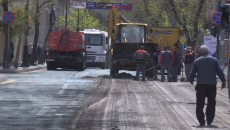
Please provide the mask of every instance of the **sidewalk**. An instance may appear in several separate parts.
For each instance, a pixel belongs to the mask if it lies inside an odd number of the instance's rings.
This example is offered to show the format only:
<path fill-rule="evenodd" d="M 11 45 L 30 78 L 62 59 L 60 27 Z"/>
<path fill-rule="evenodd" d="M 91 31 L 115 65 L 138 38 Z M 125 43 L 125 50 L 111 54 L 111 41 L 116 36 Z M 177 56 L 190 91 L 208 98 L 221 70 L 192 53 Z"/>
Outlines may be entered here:
<path fill-rule="evenodd" d="M 3 73 L 15 73 L 26 72 L 36 70 L 43 69 L 47 67 L 47 65 L 46 64 L 40 65 L 39 63 L 39 65 L 27 67 L 22 67 L 14 68 L 14 66 L 11 66 L 10 69 L 3 69 L 3 67 L 4 66 L 0 65 L 0 74 Z"/>
<path fill-rule="evenodd" d="M 7 79 L 8 78 L 4 75 L 1 75 L 0 73 L 0 82 L 6 81 Z"/>

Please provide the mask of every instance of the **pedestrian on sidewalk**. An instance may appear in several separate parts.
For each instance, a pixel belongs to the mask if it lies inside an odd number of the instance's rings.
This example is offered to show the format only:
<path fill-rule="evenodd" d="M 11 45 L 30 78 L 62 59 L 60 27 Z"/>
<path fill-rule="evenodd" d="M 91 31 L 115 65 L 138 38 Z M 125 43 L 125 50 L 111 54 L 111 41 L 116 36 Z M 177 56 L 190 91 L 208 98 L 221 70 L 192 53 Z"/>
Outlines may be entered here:
<path fill-rule="evenodd" d="M 156 50 L 156 53 L 154 53 L 153 60 L 155 68 L 154 66 L 153 71 L 153 80 L 158 80 L 157 75 L 158 75 L 158 71 L 160 68 L 161 53 L 161 52 L 159 48 Z"/>
<path fill-rule="evenodd" d="M 205 126 L 205 116 L 203 110 L 205 104 L 205 100 L 206 96 L 208 100 L 206 111 L 206 119 L 208 126 L 209 124 L 210 126 L 213 121 L 215 115 L 216 97 L 216 89 L 217 91 L 216 83 L 217 85 L 216 77 L 216 73 L 222 82 L 222 89 L 226 87 L 226 80 L 223 72 L 220 67 L 218 60 L 214 57 L 207 55 L 209 54 L 209 50 L 207 46 L 206 45 L 202 45 L 199 50 L 200 56 L 198 59 L 196 59 L 193 65 L 192 70 L 190 74 L 190 83 L 193 84 L 195 76 L 197 72 L 197 84 L 195 88 L 196 90 L 196 115 L 198 120 L 200 124 L 200 126 Z"/>
<path fill-rule="evenodd" d="M 186 49 L 186 53 L 183 60 L 185 65 L 185 70 L 186 80 L 183 82 L 190 82 L 190 72 L 192 68 L 194 60 L 194 58 L 190 48 L 186 48 L 185 51 Z"/>
<path fill-rule="evenodd" d="M 47 53 L 47 48 L 45 46 L 44 51 L 44 57 L 43 64 L 46 63 Z"/>
<path fill-rule="evenodd" d="M 42 50 L 41 46 L 39 45 L 41 44 L 38 44 L 37 49 L 37 65 L 40 58 Z"/>
<path fill-rule="evenodd" d="M 177 50 L 177 47 L 174 47 L 173 50 L 174 61 L 172 65 L 172 82 L 177 82 L 178 76 L 178 71 L 177 71 L 180 64 L 180 54 Z"/>
<path fill-rule="evenodd" d="M 142 81 L 145 81 L 146 67 L 146 61 L 149 57 L 150 56 L 149 53 L 144 50 L 144 46 L 141 46 L 140 49 L 135 52 L 134 56 L 133 56 L 137 64 L 136 65 L 136 80 L 138 81 L 139 77 L 139 73 L 141 70 L 142 74 Z"/>
<path fill-rule="evenodd" d="M 10 44 L 10 54 L 11 54 L 10 58 L 10 62 L 12 62 L 12 60 L 14 57 L 14 45 L 12 41 Z"/>
<path fill-rule="evenodd" d="M 28 59 L 30 59 L 32 53 L 33 47 L 32 43 L 29 43 L 28 50 Z"/>
<path fill-rule="evenodd" d="M 165 46 L 164 45 L 164 50 L 161 54 L 161 82 L 164 82 L 165 78 L 165 69 L 167 69 L 168 75 L 167 74 L 168 82 L 171 82 L 171 71 L 172 65 L 174 61 L 174 57 L 172 53 L 167 48 L 169 47 Z"/>

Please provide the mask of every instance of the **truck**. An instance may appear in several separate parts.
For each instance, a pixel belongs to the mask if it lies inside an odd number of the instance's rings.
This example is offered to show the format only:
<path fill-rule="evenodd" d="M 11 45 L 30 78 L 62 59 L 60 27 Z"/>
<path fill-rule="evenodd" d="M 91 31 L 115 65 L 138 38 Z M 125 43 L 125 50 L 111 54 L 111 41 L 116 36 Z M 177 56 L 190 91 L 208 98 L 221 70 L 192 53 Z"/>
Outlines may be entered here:
<path fill-rule="evenodd" d="M 87 65 L 87 56 L 85 40 L 85 36 L 84 32 L 78 31 L 71 31 L 68 29 L 61 29 L 63 30 L 51 32 L 49 35 L 48 42 L 48 48 L 47 65 L 47 70 L 56 70 L 57 68 L 61 68 L 74 69 L 78 71 L 84 71 Z"/>
<path fill-rule="evenodd" d="M 86 45 L 87 57 L 87 66 L 90 67 L 98 67 L 102 69 L 108 68 L 110 67 L 109 58 L 107 54 L 108 52 L 109 47 L 108 40 L 108 34 L 107 32 L 96 29 L 86 29 L 84 30 L 85 36 Z"/>
<path fill-rule="evenodd" d="M 152 67 L 153 67 L 153 56 L 158 46 L 158 43 L 150 42 L 148 36 L 149 33 L 153 33 L 153 30 L 148 28 L 147 24 L 141 23 L 131 23 L 120 13 L 119 12 L 117 8 L 113 7 L 110 11 L 109 15 L 108 24 L 108 35 L 110 47 L 109 52 L 110 56 L 111 54 L 110 69 L 110 75 L 115 75 L 113 74 L 119 73 L 119 70 L 136 70 L 136 63 L 133 57 L 133 54 L 141 47 L 139 46 L 144 46 L 145 49 L 150 55 L 149 59 L 146 60 L 146 68 L 148 69 Z M 153 77 L 153 69 L 150 70 L 146 72 L 146 76 L 151 77 Z"/>

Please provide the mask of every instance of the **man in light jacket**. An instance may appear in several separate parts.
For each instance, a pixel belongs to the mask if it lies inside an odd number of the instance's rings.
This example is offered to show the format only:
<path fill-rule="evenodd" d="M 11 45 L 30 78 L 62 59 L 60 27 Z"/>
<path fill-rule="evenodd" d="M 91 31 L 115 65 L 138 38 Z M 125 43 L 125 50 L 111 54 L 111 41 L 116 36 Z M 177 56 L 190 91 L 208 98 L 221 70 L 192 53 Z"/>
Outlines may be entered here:
<path fill-rule="evenodd" d="M 28 50 L 28 59 L 30 59 L 32 53 L 33 47 L 32 43 L 29 43 Z"/>

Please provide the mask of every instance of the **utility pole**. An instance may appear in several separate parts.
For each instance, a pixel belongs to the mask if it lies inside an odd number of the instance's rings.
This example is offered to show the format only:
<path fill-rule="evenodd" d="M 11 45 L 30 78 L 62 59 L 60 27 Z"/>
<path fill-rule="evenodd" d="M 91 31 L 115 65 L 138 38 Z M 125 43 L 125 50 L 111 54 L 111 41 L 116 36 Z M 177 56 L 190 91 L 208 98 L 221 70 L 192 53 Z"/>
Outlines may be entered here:
<path fill-rule="evenodd" d="M 56 13 L 57 21 L 57 30 L 59 30 L 59 14 L 60 8 L 59 10 L 60 2 L 61 1 L 57 0 L 57 9 Z"/>
<path fill-rule="evenodd" d="M 66 9 L 65 22 L 65 29 L 67 29 L 67 0 L 66 2 Z"/>
<path fill-rule="evenodd" d="M 225 29 L 221 28 L 220 30 L 221 36 L 220 51 L 220 59 L 219 59 L 221 67 L 222 66 L 224 66 L 224 61 L 225 63 L 224 56 L 224 38 L 225 40 L 224 35 Z M 223 10 L 224 5 L 225 7 L 226 0 L 222 0 L 221 2 L 221 6 Z M 222 10 L 221 10 L 222 12 L 224 11 Z M 227 30 L 229 29 L 227 28 L 226 28 Z"/>
<path fill-rule="evenodd" d="M 219 52 L 220 54 L 219 47 L 220 49 L 219 44 L 220 46 L 219 40 L 220 26 L 221 25 L 216 25 L 217 37 L 217 49 L 216 47 L 217 51 L 216 49 L 216 55 L 218 60 L 220 59 L 220 55 Z M 222 11 L 221 10 L 220 5 L 220 1 L 218 1 L 218 12 Z"/>

